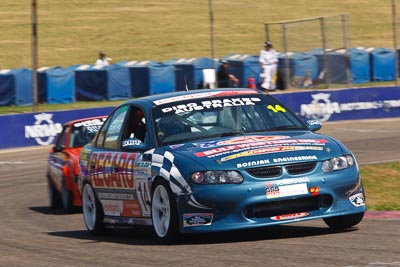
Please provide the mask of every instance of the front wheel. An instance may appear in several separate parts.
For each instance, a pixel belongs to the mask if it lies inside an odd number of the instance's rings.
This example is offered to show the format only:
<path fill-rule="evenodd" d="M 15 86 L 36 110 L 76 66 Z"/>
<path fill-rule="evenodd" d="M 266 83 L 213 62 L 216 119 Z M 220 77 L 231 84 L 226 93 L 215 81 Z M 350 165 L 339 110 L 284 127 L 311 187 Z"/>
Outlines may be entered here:
<path fill-rule="evenodd" d="M 330 228 L 338 230 L 342 230 L 348 228 L 349 228 L 360 223 L 364 216 L 364 212 L 360 213 L 341 216 L 326 218 L 323 219 L 324 221 Z"/>
<path fill-rule="evenodd" d="M 177 236 L 179 232 L 176 201 L 172 192 L 165 180 L 160 180 L 155 183 L 154 188 L 152 192 L 152 197 L 151 210 L 153 226 L 155 233 L 161 242 L 168 243 L 174 240 Z"/>
<path fill-rule="evenodd" d="M 92 187 L 88 182 L 84 186 L 82 196 L 82 208 L 84 220 L 87 230 L 92 233 L 99 233 L 103 231 L 105 227 L 104 226 L 104 221 L 103 223 L 104 215 L 100 202 L 97 198 Z"/>

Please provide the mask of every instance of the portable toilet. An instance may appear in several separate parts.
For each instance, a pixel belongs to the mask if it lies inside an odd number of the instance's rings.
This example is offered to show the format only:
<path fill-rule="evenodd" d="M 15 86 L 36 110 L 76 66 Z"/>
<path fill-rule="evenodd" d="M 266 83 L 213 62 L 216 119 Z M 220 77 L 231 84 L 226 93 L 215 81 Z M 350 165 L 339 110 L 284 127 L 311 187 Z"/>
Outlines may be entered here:
<path fill-rule="evenodd" d="M 164 63 L 168 64 L 172 64 L 174 66 L 175 78 L 175 87 L 176 91 L 182 91 L 186 90 L 199 89 L 203 88 L 204 76 L 204 70 L 216 68 L 218 63 L 212 59 L 205 57 L 200 58 L 189 58 L 173 59 Z"/>
<path fill-rule="evenodd" d="M 132 61 L 125 64 L 125 66 L 129 69 L 131 85 L 131 91 L 133 97 L 138 97 L 145 96 L 162 93 L 171 92 L 175 91 L 175 85 L 174 68 L 171 64 L 167 64 L 159 62 L 145 61 Z"/>
<path fill-rule="evenodd" d="M 392 49 L 384 48 L 376 48 L 371 51 L 371 65 L 372 81 L 392 81 L 396 79 L 395 68 L 395 53 Z"/>
<path fill-rule="evenodd" d="M 110 66 L 94 65 L 80 65 L 74 67 L 75 79 L 76 97 L 77 101 L 96 101 L 107 100 L 107 85 L 108 81 L 107 72 L 107 68 Z"/>
<path fill-rule="evenodd" d="M 32 75 L 32 70 L 25 68 L 20 68 L 16 69 L 6 69 L 0 70 L 0 106 L 13 105 L 19 106 L 32 105 L 33 103 L 33 98 Z"/>
<path fill-rule="evenodd" d="M 73 69 L 69 68 L 65 68 L 58 66 L 50 68 L 48 67 L 43 67 L 38 69 L 39 85 L 39 102 L 45 102 L 50 104 L 65 103 L 71 103 L 75 102 L 75 75 Z"/>

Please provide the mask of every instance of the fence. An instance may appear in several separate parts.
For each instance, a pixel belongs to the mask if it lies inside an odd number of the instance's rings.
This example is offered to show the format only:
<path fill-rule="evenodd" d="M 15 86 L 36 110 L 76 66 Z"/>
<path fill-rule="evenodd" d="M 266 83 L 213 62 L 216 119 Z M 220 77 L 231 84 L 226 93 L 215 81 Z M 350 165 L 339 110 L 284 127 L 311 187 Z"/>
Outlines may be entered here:
<path fill-rule="evenodd" d="M 293 70 L 290 65 L 290 61 L 292 53 L 309 53 L 317 57 L 319 65 L 318 67 L 319 71 L 318 80 L 313 82 L 323 83 L 329 88 L 329 84 L 336 81 L 332 77 L 337 76 L 333 72 L 344 72 L 345 82 L 351 86 L 351 73 L 349 55 L 348 16 L 342 14 L 340 15 L 301 19 L 302 20 L 293 20 L 265 23 L 265 28 L 266 40 L 273 40 L 278 46 L 284 48 L 280 57 L 284 59 L 281 68 L 283 68 L 285 83 L 294 87 L 298 87 L 301 82 L 299 79 L 303 81 L 308 77 L 298 77 L 293 75 Z M 337 58 L 344 65 L 338 67 Z M 338 81 L 343 83 L 343 80 Z"/>

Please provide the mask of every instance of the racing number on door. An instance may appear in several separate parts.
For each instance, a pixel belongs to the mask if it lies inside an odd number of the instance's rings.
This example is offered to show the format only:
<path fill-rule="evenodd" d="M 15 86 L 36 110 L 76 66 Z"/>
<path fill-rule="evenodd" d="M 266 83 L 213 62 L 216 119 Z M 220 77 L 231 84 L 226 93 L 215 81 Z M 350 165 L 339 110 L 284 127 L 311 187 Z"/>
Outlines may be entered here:
<path fill-rule="evenodd" d="M 140 205 L 143 217 L 144 216 L 150 216 L 150 212 L 151 206 L 150 208 L 151 199 L 149 187 L 149 183 L 144 179 L 137 179 L 137 191 L 138 201 Z"/>

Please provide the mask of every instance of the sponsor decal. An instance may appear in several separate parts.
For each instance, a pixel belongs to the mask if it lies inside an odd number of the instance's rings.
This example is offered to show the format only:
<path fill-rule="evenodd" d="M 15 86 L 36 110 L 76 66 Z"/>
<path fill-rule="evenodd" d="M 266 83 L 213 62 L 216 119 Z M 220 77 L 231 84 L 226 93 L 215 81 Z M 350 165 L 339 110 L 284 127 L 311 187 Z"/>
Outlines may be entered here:
<path fill-rule="evenodd" d="M 99 152 L 101 153 L 94 152 L 90 160 L 89 165 L 91 166 L 95 166 L 95 168 L 90 170 L 90 179 L 94 187 L 101 188 L 125 188 L 134 189 L 134 171 L 135 165 L 136 153 L 126 153 L 104 152 Z M 118 170 L 117 172 L 113 171 L 117 168 Z"/>
<path fill-rule="evenodd" d="M 270 160 L 266 159 L 264 160 L 259 160 L 247 162 L 239 163 L 237 164 L 237 168 L 244 168 L 257 166 L 261 165 L 265 165 L 270 163 Z"/>
<path fill-rule="evenodd" d="M 101 200 L 102 206 L 103 206 L 104 214 L 110 216 L 119 216 L 121 215 L 122 207 L 122 203 L 121 201 L 113 200 Z"/>
<path fill-rule="evenodd" d="M 217 99 L 209 100 L 205 100 L 198 103 L 193 102 L 191 103 L 181 104 L 174 106 L 166 107 L 162 109 L 162 113 L 168 113 L 173 112 L 177 114 L 184 112 L 188 112 L 196 110 L 203 110 L 219 108 L 227 107 L 240 106 L 244 106 L 255 105 L 255 101 L 256 103 L 262 100 L 259 98 L 240 97 L 236 98 Z"/>
<path fill-rule="evenodd" d="M 296 213 L 288 214 L 273 216 L 269 218 L 272 220 L 278 221 L 281 220 L 288 220 L 300 218 L 308 216 L 310 214 L 307 212 L 300 212 Z"/>
<path fill-rule="evenodd" d="M 193 143 L 193 145 L 198 147 L 205 148 L 210 148 L 222 146 L 239 144 L 248 143 L 257 143 L 262 142 L 264 143 L 268 141 L 283 139 L 287 139 L 291 137 L 287 136 L 243 136 L 241 137 L 237 137 L 231 138 L 227 140 L 220 141 L 214 140 L 216 141 L 203 142 L 197 143 Z"/>
<path fill-rule="evenodd" d="M 235 153 L 246 150 L 250 148 L 272 148 L 280 146 L 302 146 L 325 145 L 328 141 L 325 139 L 289 139 L 267 140 L 261 140 L 264 138 L 256 138 L 260 140 L 251 140 L 254 138 L 240 138 L 242 142 L 236 142 L 239 140 L 229 140 L 221 142 L 218 142 L 217 146 L 207 146 L 212 149 L 195 153 L 194 155 L 198 157 L 205 157 L 203 156 L 212 157 L 220 156 L 222 155 L 231 153 Z M 199 146 L 199 144 L 195 144 L 193 145 Z M 234 143 L 229 144 L 232 141 Z M 221 146 L 222 142 L 224 146 Z"/>
<path fill-rule="evenodd" d="M 302 156 L 284 157 L 278 158 L 274 158 L 272 161 L 275 163 L 289 162 L 298 161 L 305 161 L 316 160 L 318 159 L 317 156 L 313 155 L 304 155 Z"/>
<path fill-rule="evenodd" d="M 349 197 L 350 202 L 356 207 L 365 206 L 365 199 L 363 193 L 359 193 Z"/>
<path fill-rule="evenodd" d="M 135 199 L 134 195 L 130 193 L 116 192 L 111 192 L 103 191 L 105 192 L 100 191 L 100 193 L 98 190 L 97 194 L 99 198 L 99 199 L 110 200 L 133 200 Z"/>
<path fill-rule="evenodd" d="M 141 210 L 140 206 L 138 202 L 134 200 L 125 200 L 127 201 L 123 201 L 123 208 L 121 214 L 124 217 L 141 217 Z"/>
<path fill-rule="evenodd" d="M 291 151 L 310 150 L 323 150 L 323 147 L 311 146 L 277 146 L 275 147 L 263 148 L 246 151 L 228 156 L 224 157 L 217 161 L 219 163 L 238 158 L 243 157 L 258 155 L 261 155 L 271 153 L 275 153 Z"/>
<path fill-rule="evenodd" d="M 87 128 L 89 128 L 91 126 L 102 126 L 106 118 L 95 118 L 97 119 L 93 119 L 79 122 L 74 123 L 74 125 L 73 126 L 78 128 L 83 126 Z"/>
<path fill-rule="evenodd" d="M 266 195 L 267 199 L 270 199 L 283 197 L 301 195 L 308 194 L 307 182 L 309 182 L 309 179 L 307 177 L 305 178 L 286 179 L 270 182 L 269 181 L 266 185 Z"/>
<path fill-rule="evenodd" d="M 243 94 L 254 94 L 258 93 L 253 90 L 243 91 L 235 91 L 231 90 L 233 91 L 217 91 L 213 92 L 201 93 L 191 94 L 173 97 L 163 99 L 152 102 L 156 105 L 160 105 L 170 103 L 187 100 L 203 98 L 207 97 L 207 98 L 211 97 L 228 96 Z"/>
<path fill-rule="evenodd" d="M 183 144 L 178 144 L 174 145 L 170 145 L 169 147 L 172 149 L 180 148 L 181 147 L 185 145 Z"/>
<path fill-rule="evenodd" d="M 102 206 L 103 206 L 104 214 L 110 216 L 134 217 L 141 217 L 141 213 L 140 206 L 138 202 L 134 200 L 123 200 L 125 201 L 117 200 L 101 200 Z"/>
<path fill-rule="evenodd" d="M 143 144 L 143 142 L 141 140 L 137 139 L 131 139 L 127 140 L 124 140 L 122 143 L 122 147 L 131 146 L 138 146 Z"/>
<path fill-rule="evenodd" d="M 54 123 L 52 120 L 53 114 L 44 113 L 34 115 L 35 120 L 34 125 L 27 125 L 24 127 L 25 133 L 25 138 L 33 138 L 38 144 L 43 146 L 51 144 L 59 133 L 61 133 L 63 127 L 61 123 Z"/>
<path fill-rule="evenodd" d="M 213 214 L 211 213 L 192 213 L 188 214 L 183 214 L 183 223 L 184 227 L 198 226 L 201 225 L 211 225 L 213 218 Z"/>

